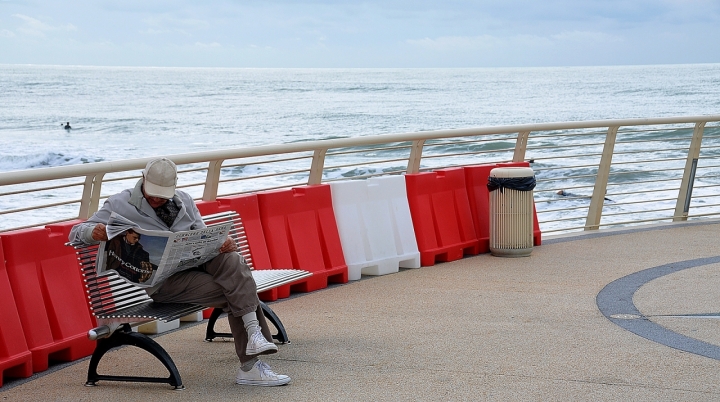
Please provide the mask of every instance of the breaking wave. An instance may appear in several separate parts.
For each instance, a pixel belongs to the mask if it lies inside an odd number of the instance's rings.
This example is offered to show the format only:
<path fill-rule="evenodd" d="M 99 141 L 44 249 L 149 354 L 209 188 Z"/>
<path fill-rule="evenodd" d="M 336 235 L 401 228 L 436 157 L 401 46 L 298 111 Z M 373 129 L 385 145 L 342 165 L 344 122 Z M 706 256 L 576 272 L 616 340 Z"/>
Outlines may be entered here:
<path fill-rule="evenodd" d="M 0 171 L 23 170 L 27 169 L 42 168 L 98 162 L 102 161 L 102 158 L 88 158 L 82 156 L 51 152 L 39 153 L 35 154 L 31 153 L 26 155 L 6 155 L 0 156 Z"/>

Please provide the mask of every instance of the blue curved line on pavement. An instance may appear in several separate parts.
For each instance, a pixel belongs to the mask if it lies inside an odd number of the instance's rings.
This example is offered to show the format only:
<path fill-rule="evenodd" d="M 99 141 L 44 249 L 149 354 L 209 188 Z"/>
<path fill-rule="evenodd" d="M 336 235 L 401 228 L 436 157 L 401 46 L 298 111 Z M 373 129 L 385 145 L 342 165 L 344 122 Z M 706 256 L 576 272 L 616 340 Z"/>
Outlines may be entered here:
<path fill-rule="evenodd" d="M 689 260 L 667 264 L 643 270 L 616 280 L 610 283 L 597 294 L 596 301 L 598 308 L 606 318 L 615 324 L 631 332 L 649 340 L 659 343 L 672 348 L 718 360 L 720 360 L 720 346 L 701 341 L 672 331 L 648 319 L 637 309 L 632 300 L 636 291 L 648 282 L 666 275 L 688 269 L 716 263 L 720 263 L 720 256 Z M 637 319 L 629 319 L 611 318 L 618 314 L 631 314 L 641 316 Z"/>

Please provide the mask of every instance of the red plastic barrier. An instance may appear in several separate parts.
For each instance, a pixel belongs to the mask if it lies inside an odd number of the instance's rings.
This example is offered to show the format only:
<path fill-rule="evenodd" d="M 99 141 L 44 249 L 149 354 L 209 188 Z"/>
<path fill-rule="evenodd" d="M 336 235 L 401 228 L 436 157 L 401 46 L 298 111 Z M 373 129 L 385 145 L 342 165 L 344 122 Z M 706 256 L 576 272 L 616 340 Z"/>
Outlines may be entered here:
<path fill-rule="evenodd" d="M 93 352 L 95 344 L 87 339 L 87 331 L 94 326 L 89 314 L 85 294 L 73 249 L 63 245 L 67 238 L 63 230 L 54 233 L 49 229 L 40 228 L 16 231 L 3 234 L 1 238 L 6 260 L 7 271 L 28 347 L 32 353 L 34 372 L 47 370 L 50 360 L 72 361 L 89 355 Z"/>
<path fill-rule="evenodd" d="M 271 191 L 257 194 L 261 220 L 272 268 L 295 268 L 309 271 L 314 274 L 296 284 L 279 287 L 279 292 L 287 292 L 287 287 L 296 292 L 309 292 L 327 287 L 328 283 L 346 283 L 348 279 L 347 266 L 345 262 L 332 204 L 330 185 L 314 185 L 287 190 Z"/>
<path fill-rule="evenodd" d="M 73 226 L 84 221 L 79 219 L 72 220 L 48 225 L 45 227 L 50 231 L 49 238 L 52 239 L 53 246 L 62 246 L 64 251 L 63 254 L 70 254 L 74 255 L 74 249 L 69 246 L 65 246 L 65 243 L 67 243 L 69 234 Z"/>
<path fill-rule="evenodd" d="M 196 204 L 201 215 L 205 216 L 206 215 L 214 214 L 220 212 L 217 201 L 198 201 Z"/>
<path fill-rule="evenodd" d="M 246 235 L 247 235 L 253 261 L 253 265 L 255 269 L 268 269 L 272 268 L 270 257 L 267 250 L 267 246 L 260 216 L 258 198 L 256 194 L 247 195 L 218 199 L 219 207 L 220 211 L 234 211 L 238 213 L 242 220 Z"/>
<path fill-rule="evenodd" d="M 466 167 L 464 168 L 469 199 L 471 207 L 473 222 L 479 241 L 480 252 L 483 253 L 489 252 L 490 227 L 489 222 L 490 215 L 489 198 L 489 192 L 487 188 L 487 184 L 490 171 L 498 165 L 493 164 L 481 165 Z"/>
<path fill-rule="evenodd" d="M 259 203 L 257 195 L 251 194 L 252 195 L 235 196 L 218 199 L 218 202 L 220 211 L 234 211 L 239 214 L 242 220 L 246 235 L 254 269 L 271 269 L 272 265 L 268 251 L 265 235 L 260 217 Z M 280 298 L 285 298 L 290 296 L 290 287 L 286 286 L 269 290 L 258 294 L 259 298 L 264 301 L 274 301 Z"/>
<path fill-rule="evenodd" d="M 32 375 L 32 355 L 28 348 L 12 291 L 4 262 L 5 260 L 1 244 L 0 247 L 0 387 L 2 387 L 4 377 L 18 377 L 25 378 Z"/>
<path fill-rule="evenodd" d="M 515 162 L 511 163 L 480 165 L 464 167 L 467 189 L 471 207 L 473 222 L 479 240 L 480 252 L 489 252 L 489 240 L 490 236 L 489 221 L 490 216 L 489 193 L 487 186 L 488 178 L 491 170 L 497 167 L 529 167 L 529 163 L 525 162 Z M 541 235 L 534 204 L 533 205 L 533 213 L 534 225 L 533 242 L 535 246 L 541 245 Z"/>
<path fill-rule="evenodd" d="M 437 261 L 452 261 L 460 259 L 465 255 L 474 255 L 480 252 L 478 240 L 472 221 L 472 215 L 465 182 L 465 175 L 462 168 L 452 168 L 438 171 L 406 175 L 407 195 L 419 250 L 421 255 L 421 266 L 432 266 Z"/>
<path fill-rule="evenodd" d="M 73 248 L 65 245 L 67 243 L 70 231 L 77 224 L 85 221 L 78 219 L 49 225 L 45 226 L 49 231 L 48 237 L 50 244 L 47 255 L 56 256 L 66 256 L 69 265 L 71 260 L 72 260 L 73 267 L 77 267 L 77 257 Z M 88 313 L 94 327 L 97 326 L 96 321 L 86 300 L 85 302 Z M 82 277 L 82 274 L 78 274 L 77 277 L 79 281 L 81 289 L 85 292 L 85 284 Z"/>

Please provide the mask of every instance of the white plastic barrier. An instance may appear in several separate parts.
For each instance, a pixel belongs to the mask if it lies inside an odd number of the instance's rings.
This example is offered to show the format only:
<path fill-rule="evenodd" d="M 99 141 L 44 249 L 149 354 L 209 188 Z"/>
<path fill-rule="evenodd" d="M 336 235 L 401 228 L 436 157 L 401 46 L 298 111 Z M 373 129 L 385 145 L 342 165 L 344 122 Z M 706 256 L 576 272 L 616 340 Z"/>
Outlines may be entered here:
<path fill-rule="evenodd" d="M 353 180 L 330 183 L 334 210 L 344 255 L 348 269 L 349 280 L 359 280 L 362 274 L 369 275 L 381 275 L 398 272 L 400 267 L 407 268 L 420 268 L 420 259 L 407 197 L 404 176 L 388 176 L 372 178 L 365 180 Z"/>

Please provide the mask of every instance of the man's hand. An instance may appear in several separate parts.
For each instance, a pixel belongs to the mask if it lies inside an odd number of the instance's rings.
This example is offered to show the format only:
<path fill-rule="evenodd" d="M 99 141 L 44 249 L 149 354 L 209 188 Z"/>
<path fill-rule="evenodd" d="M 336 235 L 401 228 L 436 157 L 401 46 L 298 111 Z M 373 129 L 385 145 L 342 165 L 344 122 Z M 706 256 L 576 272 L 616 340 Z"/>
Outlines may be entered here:
<path fill-rule="evenodd" d="M 98 223 L 94 228 L 91 235 L 94 240 L 99 241 L 108 241 L 108 239 L 105 225 L 101 223 Z"/>
<path fill-rule="evenodd" d="M 222 253 L 226 253 L 235 251 L 237 250 L 237 246 L 235 242 L 232 238 L 228 237 L 225 241 L 221 247 L 219 251 Z"/>
<path fill-rule="evenodd" d="M 153 272 L 153 268 L 150 262 L 143 261 L 139 264 L 141 264 L 141 268 L 143 271 L 141 276 L 138 282 L 143 283 L 147 281 L 151 276 Z"/>

